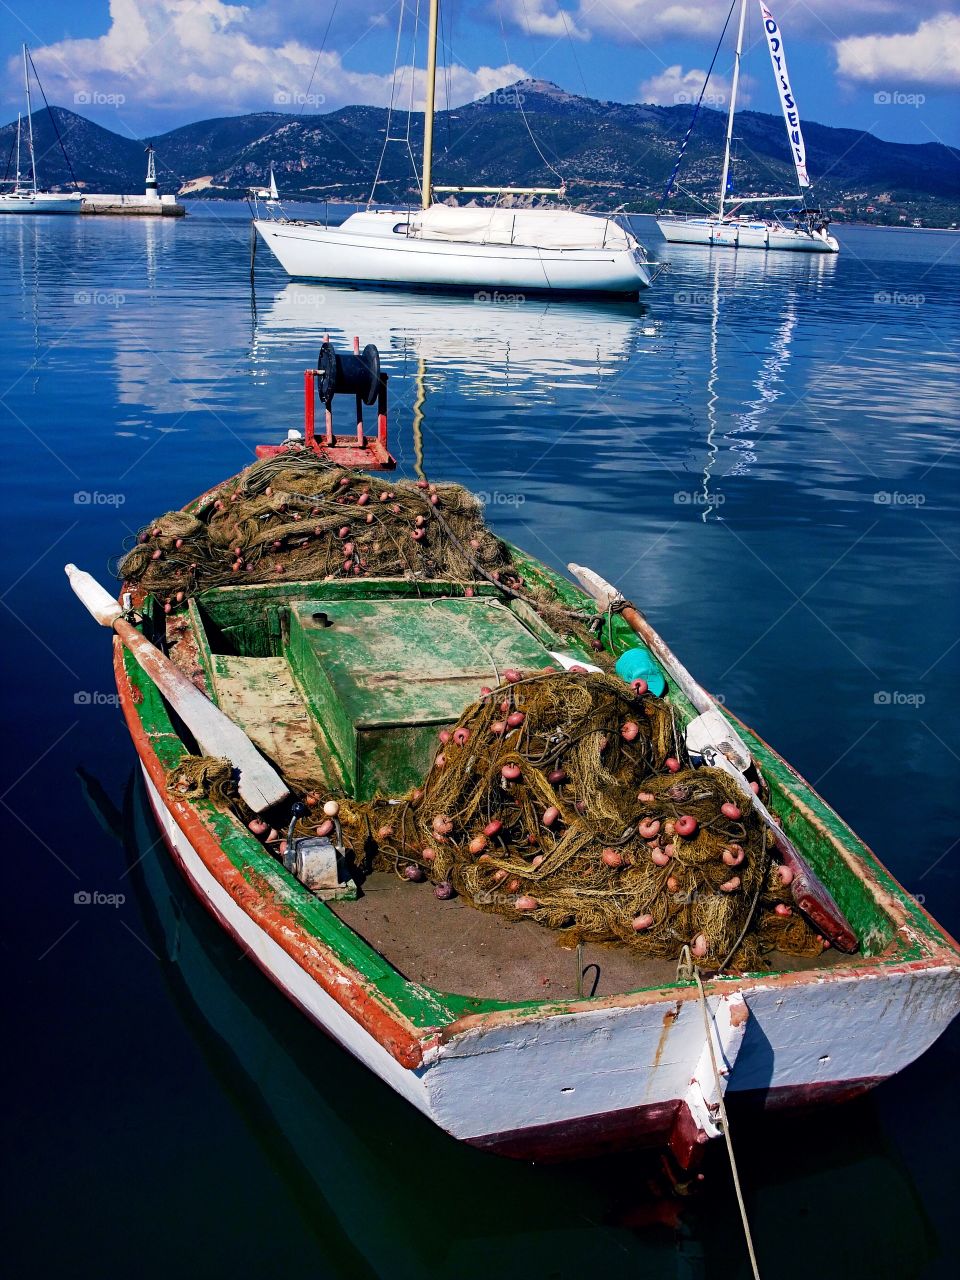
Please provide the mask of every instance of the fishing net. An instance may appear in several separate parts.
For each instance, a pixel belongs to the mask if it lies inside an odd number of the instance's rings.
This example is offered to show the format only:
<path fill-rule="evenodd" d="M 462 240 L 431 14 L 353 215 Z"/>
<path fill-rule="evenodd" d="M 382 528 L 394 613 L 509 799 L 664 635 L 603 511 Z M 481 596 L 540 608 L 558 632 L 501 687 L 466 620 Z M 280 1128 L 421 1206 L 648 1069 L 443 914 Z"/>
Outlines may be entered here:
<path fill-rule="evenodd" d="M 140 530 L 135 546 L 122 556 L 117 575 L 172 604 L 208 588 L 230 584 L 365 576 L 438 579 L 461 583 L 476 581 L 478 572 L 507 588 L 520 584 L 506 547 L 485 525 L 481 502 L 460 485 L 390 480 L 333 466 L 309 452 L 291 451 L 256 463 L 205 496 L 194 512 L 174 511 L 161 516 Z"/>
<path fill-rule="evenodd" d="M 769 851 L 772 839 L 730 776 L 714 768 L 689 769 L 669 704 L 648 694 L 638 696 L 618 678 L 596 673 L 547 673 L 505 684 L 469 707 L 453 730 L 446 732 L 425 783 L 401 800 L 341 801 L 338 821 L 360 869 L 391 870 L 408 879 L 429 878 L 445 897 L 456 893 L 477 908 L 558 930 L 564 946 L 586 941 L 623 944 L 644 956 L 675 959 L 687 943 L 703 966 L 756 968 L 770 949 L 816 956 L 824 944 L 808 922 L 788 908 L 789 891 Z"/>

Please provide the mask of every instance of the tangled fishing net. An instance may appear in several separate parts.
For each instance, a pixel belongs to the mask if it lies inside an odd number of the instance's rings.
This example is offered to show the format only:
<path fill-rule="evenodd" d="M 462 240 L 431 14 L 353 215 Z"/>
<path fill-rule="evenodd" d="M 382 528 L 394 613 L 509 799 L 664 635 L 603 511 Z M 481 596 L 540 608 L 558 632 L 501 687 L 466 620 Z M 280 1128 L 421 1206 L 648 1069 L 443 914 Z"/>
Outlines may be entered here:
<path fill-rule="evenodd" d="M 193 511 L 171 511 L 140 530 L 135 546 L 119 561 L 118 576 L 171 603 L 213 587 L 237 583 L 379 576 L 475 581 L 478 569 L 507 588 L 518 580 L 505 545 L 485 527 L 481 502 L 459 485 L 389 480 L 360 472 L 346 472 L 306 451 L 292 451 L 256 463 L 205 496 Z"/>
<path fill-rule="evenodd" d="M 721 770 L 683 767 L 684 753 L 669 704 L 648 694 L 638 695 L 616 677 L 594 673 L 545 673 L 508 682 L 470 707 L 443 740 L 425 784 L 402 800 L 340 801 L 339 823 L 361 869 L 393 870 L 409 879 L 430 878 L 445 897 L 456 893 L 476 907 L 557 930 L 566 946 L 583 941 L 624 944 L 641 955 L 674 959 L 686 943 L 704 966 L 755 968 L 770 949 L 816 956 L 824 943 L 807 921 L 788 908 L 789 891 L 770 853 L 771 837 L 753 810 L 746 811 L 738 784 Z"/>

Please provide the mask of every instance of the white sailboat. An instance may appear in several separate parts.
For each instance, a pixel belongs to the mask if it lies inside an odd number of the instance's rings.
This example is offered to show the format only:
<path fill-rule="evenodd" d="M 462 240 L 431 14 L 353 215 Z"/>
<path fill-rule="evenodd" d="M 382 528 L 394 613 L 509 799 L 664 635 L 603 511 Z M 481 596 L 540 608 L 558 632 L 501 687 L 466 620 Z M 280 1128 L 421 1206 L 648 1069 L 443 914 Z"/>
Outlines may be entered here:
<path fill-rule="evenodd" d="M 16 145 L 16 164 L 12 190 L 0 193 L 0 213 L 42 213 L 47 214 L 70 213 L 77 214 L 81 213 L 82 199 L 80 192 L 61 193 L 38 190 L 34 142 L 27 46 L 23 45 L 23 64 L 27 111 L 27 137 L 30 166 L 30 183 L 24 186 L 20 169 L 21 137 L 21 117 L 18 113 Z"/>
<path fill-rule="evenodd" d="M 809 208 L 805 193 L 811 186 L 806 165 L 806 152 L 797 109 L 789 78 L 780 28 L 767 6 L 759 0 L 764 30 L 782 106 L 798 187 L 798 195 L 728 198 L 731 149 L 745 27 L 747 0 L 740 0 L 739 21 L 717 213 L 705 215 L 661 214 L 657 219 L 658 226 L 668 242 L 821 253 L 838 253 L 840 244 L 829 232 L 829 222 L 818 209 Z M 740 212 L 744 204 L 796 203 L 801 206 L 789 223 L 777 218 L 753 218 Z M 690 131 L 689 129 L 664 195 L 665 200 L 676 177 Z"/>
<path fill-rule="evenodd" d="M 436 192 L 508 195 L 560 194 L 559 188 L 434 187 L 432 165 L 439 0 L 430 0 L 421 210 L 366 209 L 347 218 L 340 226 L 282 218 L 253 217 L 256 230 L 292 277 L 389 286 L 520 292 L 634 295 L 651 284 L 658 270 L 630 231 L 613 218 L 564 210 L 450 207 L 433 201 Z"/>

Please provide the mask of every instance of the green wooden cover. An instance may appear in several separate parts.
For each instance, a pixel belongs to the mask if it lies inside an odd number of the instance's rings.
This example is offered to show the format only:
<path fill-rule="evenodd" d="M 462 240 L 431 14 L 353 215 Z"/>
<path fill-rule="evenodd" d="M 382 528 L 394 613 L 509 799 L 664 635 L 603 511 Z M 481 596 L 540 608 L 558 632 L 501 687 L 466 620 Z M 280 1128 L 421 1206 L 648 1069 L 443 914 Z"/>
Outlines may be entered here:
<path fill-rule="evenodd" d="M 398 794 L 422 781 L 437 748 L 437 729 L 456 722 L 484 684 L 497 685 L 505 668 L 539 669 L 553 666 L 548 650 L 506 606 L 491 598 L 411 599 L 385 600 L 313 600 L 292 603 L 290 611 L 288 658 L 325 745 L 334 756 L 347 791 L 364 800 L 378 793 Z"/>

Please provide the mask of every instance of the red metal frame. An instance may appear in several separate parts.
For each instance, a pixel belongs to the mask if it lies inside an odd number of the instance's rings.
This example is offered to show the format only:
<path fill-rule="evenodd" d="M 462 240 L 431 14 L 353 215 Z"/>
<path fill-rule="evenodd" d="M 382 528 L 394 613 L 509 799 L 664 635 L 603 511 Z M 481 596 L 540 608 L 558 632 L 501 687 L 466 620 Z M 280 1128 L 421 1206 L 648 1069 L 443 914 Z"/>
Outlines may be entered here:
<path fill-rule="evenodd" d="M 333 416 L 331 407 L 325 407 L 324 434 L 318 439 L 316 432 L 316 380 L 320 373 L 315 367 L 304 370 L 304 427 L 302 444 L 337 465 L 368 470 L 394 470 L 398 464 L 388 450 L 387 374 L 381 374 L 377 404 L 377 436 L 368 438 L 365 434 L 363 416 L 363 403 L 360 396 L 356 396 L 356 429 L 353 435 L 336 435 L 333 428 Z M 255 446 L 258 459 L 275 456 L 289 449 L 289 444 Z M 359 354 L 359 338 L 353 340 L 354 353 Z"/>

